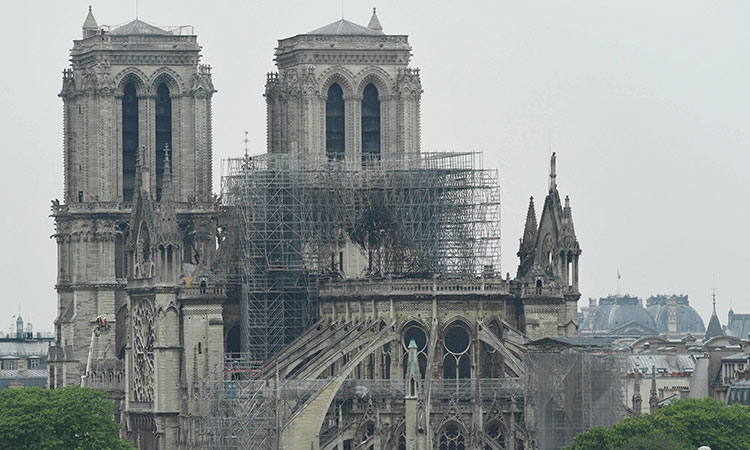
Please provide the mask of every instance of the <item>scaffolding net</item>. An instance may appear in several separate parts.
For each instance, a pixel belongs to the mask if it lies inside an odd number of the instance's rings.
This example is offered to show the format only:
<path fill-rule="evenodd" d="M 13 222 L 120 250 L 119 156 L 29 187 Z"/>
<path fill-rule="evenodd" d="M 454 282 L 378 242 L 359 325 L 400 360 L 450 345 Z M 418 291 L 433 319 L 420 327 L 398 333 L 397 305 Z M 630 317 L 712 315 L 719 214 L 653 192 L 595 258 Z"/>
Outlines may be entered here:
<path fill-rule="evenodd" d="M 533 431 L 538 450 L 559 449 L 571 443 L 574 437 L 594 426 L 610 427 L 625 417 L 626 409 L 622 374 L 625 373 L 625 354 L 587 351 L 576 349 L 562 352 L 529 352 L 524 355 L 527 377 L 526 391 L 527 405 L 526 415 L 527 427 Z"/>
<path fill-rule="evenodd" d="M 423 277 L 470 277 L 499 273 L 500 204 L 497 171 L 483 168 L 480 153 L 423 153 L 419 155 L 405 155 L 355 164 L 350 161 L 335 161 L 309 154 L 269 154 L 224 160 L 222 171 L 222 191 L 223 211 L 219 270 L 240 295 L 241 337 L 241 351 L 249 356 L 250 370 L 255 370 L 305 330 L 317 317 L 317 286 L 320 279 Z"/>

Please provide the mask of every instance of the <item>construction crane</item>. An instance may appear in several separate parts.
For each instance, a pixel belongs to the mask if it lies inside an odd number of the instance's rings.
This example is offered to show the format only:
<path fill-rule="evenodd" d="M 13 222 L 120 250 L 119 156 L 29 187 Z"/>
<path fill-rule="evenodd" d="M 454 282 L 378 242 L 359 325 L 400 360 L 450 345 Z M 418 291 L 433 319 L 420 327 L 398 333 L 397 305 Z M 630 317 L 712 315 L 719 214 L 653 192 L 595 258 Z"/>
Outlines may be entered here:
<path fill-rule="evenodd" d="M 96 325 L 92 331 L 89 349 L 88 353 L 86 369 L 85 373 L 81 376 L 81 380 L 80 387 L 86 387 L 86 383 L 90 373 L 91 369 L 91 362 L 95 338 L 99 337 L 102 334 L 106 334 L 110 331 L 110 326 L 107 321 L 106 317 L 98 316 L 95 320 Z"/>

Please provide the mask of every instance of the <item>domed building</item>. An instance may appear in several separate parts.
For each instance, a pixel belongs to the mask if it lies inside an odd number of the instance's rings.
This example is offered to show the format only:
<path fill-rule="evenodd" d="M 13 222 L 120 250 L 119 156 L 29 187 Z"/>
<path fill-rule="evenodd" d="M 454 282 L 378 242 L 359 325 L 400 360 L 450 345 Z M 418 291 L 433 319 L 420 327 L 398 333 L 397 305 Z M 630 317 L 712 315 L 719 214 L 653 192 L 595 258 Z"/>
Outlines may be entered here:
<path fill-rule="evenodd" d="M 595 300 L 590 300 L 589 310 L 580 327 L 580 334 L 608 334 L 641 336 L 658 334 L 657 325 L 647 309 L 643 307 L 640 298 L 624 295 L 611 295 L 600 299 L 597 306 Z"/>
<path fill-rule="evenodd" d="M 699 315 L 689 304 L 688 295 L 656 295 L 647 299 L 646 306 L 649 313 L 655 321 L 659 334 L 674 335 L 683 335 L 687 334 L 700 335 L 704 334 L 706 329 L 703 321 Z"/>

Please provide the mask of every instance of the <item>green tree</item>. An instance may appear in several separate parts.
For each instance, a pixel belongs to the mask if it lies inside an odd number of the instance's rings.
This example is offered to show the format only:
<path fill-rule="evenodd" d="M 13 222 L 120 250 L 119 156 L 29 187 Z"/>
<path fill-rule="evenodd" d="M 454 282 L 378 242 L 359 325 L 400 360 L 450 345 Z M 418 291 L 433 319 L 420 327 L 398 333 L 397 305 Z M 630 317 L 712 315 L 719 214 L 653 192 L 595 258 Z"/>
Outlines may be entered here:
<path fill-rule="evenodd" d="M 734 405 L 728 407 L 710 398 L 678 401 L 651 414 L 624 419 L 609 430 L 602 427 L 595 427 L 577 436 L 566 450 L 693 450 L 703 445 L 708 445 L 714 450 L 727 450 L 750 449 L 750 407 Z"/>
<path fill-rule="evenodd" d="M 51 390 L 36 388 L 11 388 L 0 391 L 0 449 L 74 449 L 78 450 L 123 449 L 132 449 L 131 444 L 119 440 L 117 423 L 113 419 L 115 404 L 104 394 L 95 390 L 73 386 Z"/>

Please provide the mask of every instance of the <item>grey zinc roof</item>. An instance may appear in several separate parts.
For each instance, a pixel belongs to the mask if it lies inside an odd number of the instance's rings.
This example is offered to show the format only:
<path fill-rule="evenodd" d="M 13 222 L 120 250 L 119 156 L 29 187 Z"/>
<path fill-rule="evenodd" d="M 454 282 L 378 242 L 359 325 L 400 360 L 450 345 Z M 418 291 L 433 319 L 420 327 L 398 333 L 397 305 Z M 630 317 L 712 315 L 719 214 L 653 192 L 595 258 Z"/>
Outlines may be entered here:
<path fill-rule="evenodd" d="M 750 314 L 732 314 L 729 321 L 727 325 L 727 334 L 741 339 L 746 339 L 750 333 Z"/>
<path fill-rule="evenodd" d="M 169 32 L 160 28 L 137 19 L 134 20 L 111 31 L 110 34 L 117 35 L 140 35 L 144 34 L 157 35 L 166 35 L 170 34 Z"/>
<path fill-rule="evenodd" d="M 668 373 L 679 372 L 693 372 L 695 367 L 695 356 L 691 354 L 661 355 L 657 354 L 647 354 L 642 353 L 638 354 L 629 355 L 627 361 L 628 373 L 633 373 L 637 368 L 644 374 L 651 374 L 652 365 L 656 367 L 657 372 L 664 371 Z"/>
<path fill-rule="evenodd" d="M 314 30 L 307 33 L 309 35 L 370 35 L 381 36 L 385 34 L 381 31 L 376 31 L 349 21 L 342 18 L 339 20 Z"/>
<path fill-rule="evenodd" d="M 49 346 L 49 340 L 44 340 L 42 341 L 31 341 L 27 342 L 11 341 L 0 341 L 0 357 L 5 356 L 27 357 L 28 356 L 42 356 L 47 354 Z"/>
<path fill-rule="evenodd" d="M 705 335 L 705 339 L 707 340 L 713 337 L 719 336 L 723 336 L 724 334 L 718 318 L 714 310 L 714 312 L 710 319 Z"/>
<path fill-rule="evenodd" d="M 93 15 L 92 10 L 90 5 L 89 7 L 88 14 L 82 27 L 83 29 L 88 30 L 96 30 L 98 29 L 98 25 Z"/>
<path fill-rule="evenodd" d="M 738 353 L 723 357 L 722 360 L 724 362 L 747 362 L 748 358 L 748 354 L 741 352 L 739 353 Z"/>

